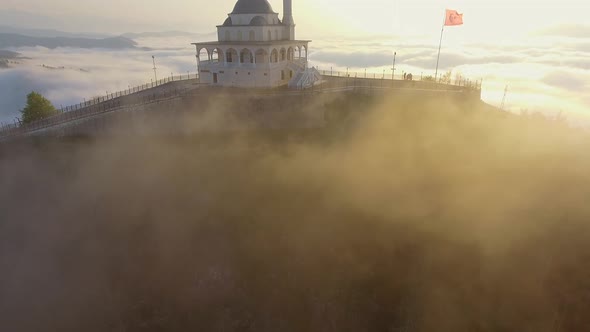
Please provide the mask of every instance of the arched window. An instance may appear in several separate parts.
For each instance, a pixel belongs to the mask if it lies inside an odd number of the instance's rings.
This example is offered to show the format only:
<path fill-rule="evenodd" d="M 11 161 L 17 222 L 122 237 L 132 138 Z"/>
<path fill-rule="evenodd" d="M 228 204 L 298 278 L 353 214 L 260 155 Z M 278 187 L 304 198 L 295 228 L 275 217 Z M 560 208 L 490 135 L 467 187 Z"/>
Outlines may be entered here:
<path fill-rule="evenodd" d="M 238 32 L 238 41 L 242 41 L 243 37 L 243 34 L 241 30 L 239 31 Z"/>
<path fill-rule="evenodd" d="M 271 31 L 268 31 L 267 33 L 267 37 L 268 41 L 271 41 L 272 40 Z"/>
<path fill-rule="evenodd" d="M 229 49 L 226 53 L 226 62 L 229 63 L 234 63 L 238 61 L 238 56 L 237 51 L 233 49 Z"/>
<path fill-rule="evenodd" d="M 240 53 L 240 63 L 254 63 L 254 59 L 251 51 L 247 49 L 243 49 Z"/>
<path fill-rule="evenodd" d="M 278 62 L 278 51 L 275 49 L 273 49 L 270 57 L 270 61 L 271 63 L 275 63 Z"/>
<path fill-rule="evenodd" d="M 275 40 L 278 40 L 278 32 L 276 29 L 274 32 L 274 36 Z"/>
<path fill-rule="evenodd" d="M 255 33 L 254 31 L 250 31 L 249 34 L 249 41 L 255 41 Z"/>
<path fill-rule="evenodd" d="M 285 61 L 286 59 L 286 51 L 283 47 L 280 51 L 280 61 Z"/>
<path fill-rule="evenodd" d="M 210 56 L 209 50 L 205 49 L 207 48 L 203 48 L 198 50 L 197 57 L 198 57 L 200 62 L 208 61 L 211 59 Z"/>

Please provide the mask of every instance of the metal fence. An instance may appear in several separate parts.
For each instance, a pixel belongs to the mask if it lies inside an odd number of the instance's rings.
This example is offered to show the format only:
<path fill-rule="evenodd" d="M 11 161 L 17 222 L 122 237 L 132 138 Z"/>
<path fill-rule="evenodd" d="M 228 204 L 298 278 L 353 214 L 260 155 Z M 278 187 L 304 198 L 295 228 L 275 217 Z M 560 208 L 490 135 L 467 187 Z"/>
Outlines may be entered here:
<path fill-rule="evenodd" d="M 183 93 L 176 88 L 166 89 L 149 94 L 144 93 L 145 91 L 174 82 L 198 80 L 198 74 L 187 73 L 183 75 L 174 75 L 155 81 L 112 93 L 108 93 L 103 96 L 96 97 L 89 100 L 84 100 L 83 102 L 58 109 L 58 114 L 53 116 L 26 124 L 19 123 L 9 124 L 0 124 L 0 139 L 11 136 L 19 135 L 28 132 L 37 130 L 93 115 L 109 111 L 119 107 L 152 102 L 158 99 L 166 98 L 176 94 Z"/>
<path fill-rule="evenodd" d="M 198 83 L 198 74 L 188 73 L 184 75 L 172 76 L 163 79 L 134 87 L 121 91 L 109 94 L 59 109 L 59 114 L 27 124 L 6 124 L 0 125 L 0 139 L 18 135 L 58 125 L 108 112 L 115 111 L 124 107 L 146 104 L 173 97 L 185 96 L 190 90 L 180 88 L 172 83 L 194 80 Z M 361 73 L 318 70 L 324 77 L 324 81 L 321 85 L 310 88 L 308 92 L 322 92 L 341 91 L 358 89 L 375 91 L 382 90 L 398 89 L 436 91 L 454 91 L 459 92 L 465 89 L 476 92 L 481 91 L 481 81 L 471 81 L 466 79 L 456 80 L 453 85 L 450 81 L 444 83 L 422 78 L 415 80 L 409 80 L 393 79 L 384 75 Z M 298 91 L 276 89 L 267 91 L 260 90 L 259 94 L 288 94 L 301 93 Z M 168 84 L 168 89 L 163 85 Z"/>
<path fill-rule="evenodd" d="M 0 124 L 0 139 L 46 128 L 106 112 L 112 111 L 123 106 L 131 106 L 140 104 L 144 104 L 171 97 L 183 95 L 187 89 L 180 89 L 172 84 L 174 82 L 186 82 L 192 80 L 198 81 L 198 75 L 188 73 L 184 75 L 173 75 L 157 81 L 129 88 L 125 90 L 107 94 L 83 102 L 58 109 L 58 114 L 53 116 L 26 124 Z M 160 86 L 160 89 L 147 92 L 147 91 Z M 167 84 L 171 85 L 167 90 L 164 86 Z"/>
<path fill-rule="evenodd" d="M 480 90 L 484 79 L 472 80 L 458 74 L 455 78 L 442 79 L 442 75 L 441 74 L 437 80 L 431 76 L 425 76 L 421 74 L 419 77 L 412 75 L 412 79 L 404 79 L 403 75 L 393 75 L 384 71 L 381 73 L 370 72 L 364 71 L 365 72 L 343 71 L 324 70 L 318 68 L 318 70 L 322 76 L 329 77 L 349 78 L 351 82 L 356 83 L 360 82 L 360 80 L 373 80 L 374 83 L 376 80 L 406 82 L 422 82 L 440 85 L 446 85 L 466 88 L 476 90 Z"/>
<path fill-rule="evenodd" d="M 92 99 L 88 101 L 84 100 L 83 102 L 77 104 L 64 107 L 58 110 L 61 113 L 74 111 L 108 101 L 117 98 L 126 96 L 140 92 L 172 82 L 184 81 L 192 79 L 198 79 L 198 75 L 194 74 L 186 73 L 188 74 L 178 76 L 172 75 L 163 79 L 161 79 L 155 82 L 148 83 L 133 87 L 129 87 L 129 89 L 112 93 L 108 93 L 103 96 L 97 97 Z"/>

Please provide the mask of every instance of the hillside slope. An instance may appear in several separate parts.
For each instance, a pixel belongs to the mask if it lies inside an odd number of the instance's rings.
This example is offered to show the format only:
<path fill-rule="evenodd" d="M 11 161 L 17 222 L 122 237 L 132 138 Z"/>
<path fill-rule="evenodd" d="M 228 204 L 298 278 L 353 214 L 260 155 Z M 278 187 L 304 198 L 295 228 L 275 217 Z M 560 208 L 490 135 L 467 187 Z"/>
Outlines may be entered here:
<path fill-rule="evenodd" d="M 323 130 L 245 132 L 215 136 L 152 138 L 148 136 L 98 140 L 59 140 L 4 146 L 0 152 L 0 249 L 0 313 L 0 331 L 44 331 L 49 326 L 61 331 L 218 331 L 225 330 L 264 331 L 585 331 L 590 329 L 590 266 L 590 223 L 590 155 L 588 134 L 547 119 L 510 115 L 479 102 L 463 102 L 450 98 L 401 97 L 387 100 L 353 96 L 325 103 L 331 109 L 329 126 Z M 215 117 L 216 104 L 210 104 L 212 112 L 184 119 L 186 128 Z"/>

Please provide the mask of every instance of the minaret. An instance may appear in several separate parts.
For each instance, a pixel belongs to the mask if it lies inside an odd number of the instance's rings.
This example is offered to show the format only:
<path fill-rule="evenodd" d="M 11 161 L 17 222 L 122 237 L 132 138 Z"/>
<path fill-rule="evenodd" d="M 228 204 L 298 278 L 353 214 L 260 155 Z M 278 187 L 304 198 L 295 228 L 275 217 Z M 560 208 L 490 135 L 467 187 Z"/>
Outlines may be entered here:
<path fill-rule="evenodd" d="M 282 23 L 286 26 L 286 30 L 288 34 L 288 40 L 295 40 L 295 24 L 292 13 L 292 0 L 283 0 L 283 18 Z"/>
<path fill-rule="evenodd" d="M 283 24 L 290 26 L 294 26 L 295 25 L 292 13 L 292 0 L 283 0 Z"/>

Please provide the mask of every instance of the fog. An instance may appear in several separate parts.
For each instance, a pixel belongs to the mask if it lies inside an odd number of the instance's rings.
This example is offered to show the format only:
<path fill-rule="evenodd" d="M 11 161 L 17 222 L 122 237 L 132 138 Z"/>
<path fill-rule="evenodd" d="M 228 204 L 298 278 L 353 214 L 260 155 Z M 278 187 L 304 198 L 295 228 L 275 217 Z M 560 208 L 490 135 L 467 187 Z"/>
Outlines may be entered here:
<path fill-rule="evenodd" d="M 448 98 L 397 98 L 385 100 L 351 95 L 321 102 L 328 110 L 328 125 L 323 130 L 236 131 L 207 136 L 54 140 L 0 146 L 0 270 L 0 331 L 189 331 L 396 331 L 582 331 L 589 327 L 588 277 L 590 197 L 588 133 L 537 116 L 520 117 L 499 111 L 478 102 L 463 102 Z M 205 112 L 187 112 L 186 127 L 202 122 L 223 123 L 230 117 L 222 103 L 212 103 Z"/>
<path fill-rule="evenodd" d="M 452 72 L 452 79 L 458 74 L 473 81 L 483 79 L 482 94 L 483 101 L 500 106 L 506 85 L 510 87 L 505 104 L 507 110 L 517 113 L 526 110 L 554 116 L 562 112 L 573 125 L 586 126 L 590 123 L 589 102 L 584 92 L 590 88 L 590 70 L 587 59 L 588 51 L 588 38 L 569 38 L 568 32 L 554 29 L 527 36 L 525 47 L 520 41 L 465 42 L 459 34 L 447 33 L 441 55 L 439 73 Z M 158 38 L 137 38 L 139 49 L 116 51 L 96 49 L 88 50 L 65 48 L 50 50 L 41 47 L 13 49 L 29 59 L 10 69 L 0 70 L 0 122 L 11 123 L 25 105 L 27 93 L 34 89 L 45 95 L 58 107 L 76 104 L 96 96 L 123 90 L 131 86 L 149 83 L 154 77 L 151 55 L 156 57 L 159 78 L 196 72 L 194 49 L 189 43 L 216 39 L 215 34 Z M 392 52 L 397 51 L 396 78 L 401 79 L 403 72 L 412 73 L 416 78 L 435 74 L 438 40 L 432 40 L 431 36 L 373 36 L 369 38 L 332 36 L 314 40 L 310 49 L 310 65 L 315 66 L 325 73 L 349 73 L 363 77 L 366 69 L 368 77 L 391 78 Z M 562 32 L 562 38 L 555 37 Z"/>
<path fill-rule="evenodd" d="M 94 97 L 116 92 L 151 82 L 154 78 L 152 55 L 156 56 L 156 64 L 160 79 L 173 75 L 196 75 L 196 62 L 194 54 L 194 47 L 189 44 L 194 41 L 186 37 L 152 38 L 138 39 L 138 48 L 118 51 L 98 49 L 59 48 L 52 50 L 41 47 L 33 47 L 13 49 L 29 59 L 19 60 L 20 64 L 9 69 L 0 70 L 0 122 L 12 122 L 15 117 L 20 117 L 19 110 L 25 107 L 27 93 L 34 90 L 43 94 L 58 108 L 76 104 Z M 150 50 L 143 49 L 149 45 Z"/>

